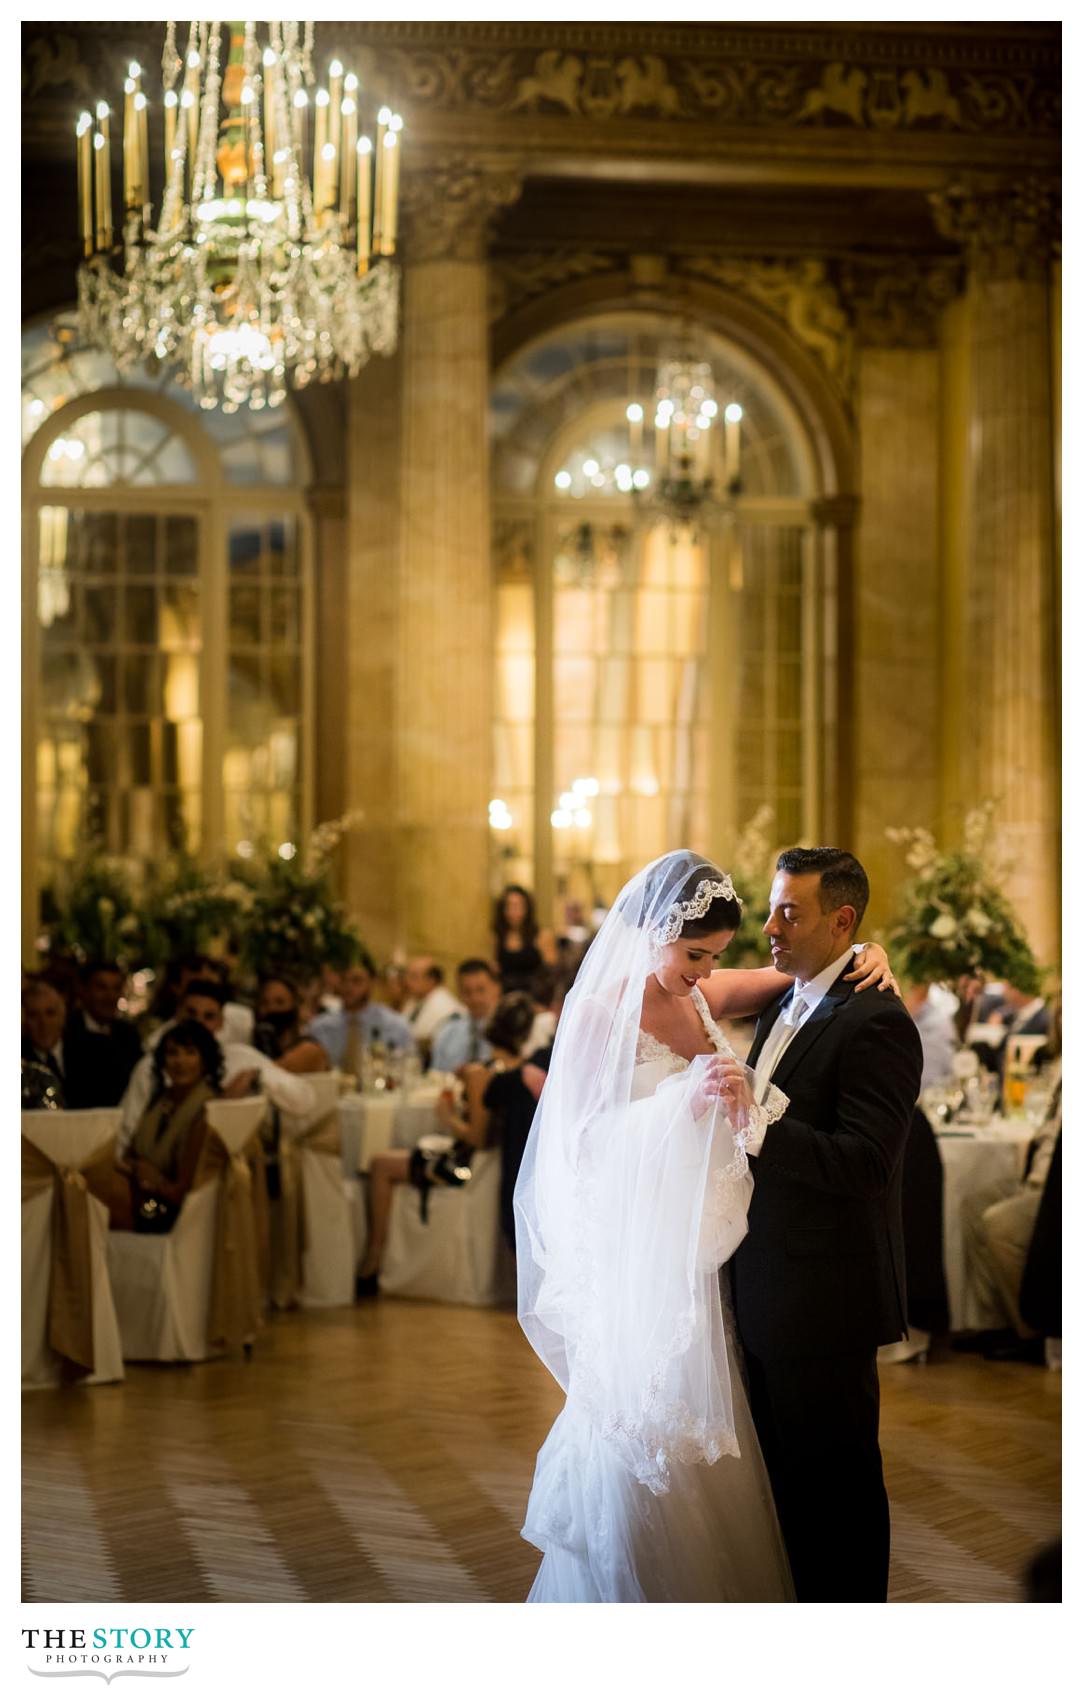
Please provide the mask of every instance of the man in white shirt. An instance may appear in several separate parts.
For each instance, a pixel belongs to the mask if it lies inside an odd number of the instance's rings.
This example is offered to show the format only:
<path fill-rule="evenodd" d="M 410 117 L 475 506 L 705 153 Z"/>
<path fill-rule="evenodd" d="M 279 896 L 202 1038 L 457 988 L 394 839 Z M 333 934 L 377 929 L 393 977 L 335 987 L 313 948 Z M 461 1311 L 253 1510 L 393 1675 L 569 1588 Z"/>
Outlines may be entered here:
<path fill-rule="evenodd" d="M 307 1118 L 316 1111 L 316 1095 L 302 1076 L 290 1074 L 252 1046 L 236 1043 L 223 1037 L 223 988 L 213 981 L 195 980 L 190 983 L 178 1008 L 177 1020 L 196 1020 L 218 1038 L 224 1058 L 224 1088 L 235 1097 L 259 1090 L 277 1108 L 294 1117 Z M 150 1098 L 154 1083 L 153 1055 L 148 1052 L 136 1066 L 121 1104 L 122 1124 L 118 1144 L 118 1156 L 126 1150 Z"/>
<path fill-rule="evenodd" d="M 408 962 L 404 978 L 408 998 L 400 1012 L 410 1024 L 416 1042 L 427 1048 L 443 1024 L 453 1016 L 466 1013 L 463 1006 L 443 984 L 443 972 L 431 956 L 418 956 Z"/>

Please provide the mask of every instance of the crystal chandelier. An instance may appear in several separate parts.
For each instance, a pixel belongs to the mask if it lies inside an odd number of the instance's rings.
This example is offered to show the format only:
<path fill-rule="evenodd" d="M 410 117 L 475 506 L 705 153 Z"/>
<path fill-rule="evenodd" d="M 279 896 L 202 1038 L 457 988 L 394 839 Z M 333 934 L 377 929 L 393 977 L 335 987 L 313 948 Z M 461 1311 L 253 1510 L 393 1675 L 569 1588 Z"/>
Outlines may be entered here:
<path fill-rule="evenodd" d="M 150 183 L 148 136 L 150 106 L 140 65 L 128 65 L 121 137 L 106 101 L 80 116 L 76 130 L 80 231 L 84 256 L 78 275 L 80 329 L 87 342 L 106 351 L 122 372 L 140 364 L 171 368 L 204 408 L 257 409 L 282 403 L 287 388 L 356 374 L 372 353 L 391 354 L 397 345 L 399 282 L 395 251 L 403 119 L 384 105 L 375 115 L 375 137 L 359 134 L 363 98 L 358 78 L 333 60 L 326 87 L 315 88 L 312 23 L 271 22 L 261 43 L 257 23 L 192 22 L 183 59 L 177 51 L 175 23 L 168 23 L 162 65 L 165 176 L 156 223 Z M 123 147 L 123 240 L 114 243 L 110 154 L 117 138 Z"/>
<path fill-rule="evenodd" d="M 734 401 L 726 406 L 721 416 L 711 364 L 682 355 L 661 361 L 657 371 L 651 423 L 647 427 L 643 403 L 632 400 L 625 409 L 628 431 L 626 459 L 596 449 L 561 468 L 553 479 L 558 492 L 577 497 L 617 494 L 631 496 L 642 523 L 668 522 L 674 529 L 697 531 L 702 524 L 730 513 L 742 489 L 740 469 L 742 405 Z"/>

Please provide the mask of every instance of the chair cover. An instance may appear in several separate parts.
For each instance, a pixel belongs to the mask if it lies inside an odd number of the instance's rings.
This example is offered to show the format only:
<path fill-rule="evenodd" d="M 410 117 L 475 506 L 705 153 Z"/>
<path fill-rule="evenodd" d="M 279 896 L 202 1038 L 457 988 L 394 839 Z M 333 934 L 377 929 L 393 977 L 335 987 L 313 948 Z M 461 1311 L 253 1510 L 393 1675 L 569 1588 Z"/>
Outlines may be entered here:
<path fill-rule="evenodd" d="M 395 1187 L 380 1284 L 382 1293 L 475 1306 L 489 1306 L 513 1302 L 515 1295 L 515 1265 L 500 1229 L 499 1203 L 501 1153 L 495 1149 L 479 1151 L 472 1160 L 472 1179 L 462 1188 L 433 1187 L 428 1198 L 428 1224 L 421 1220 L 419 1192 L 412 1185 Z"/>
<path fill-rule="evenodd" d="M 124 1356 L 126 1360 L 201 1361 L 254 1339 L 261 1315 L 260 1239 L 267 1212 L 262 1153 L 257 1135 L 267 1108 L 262 1098 L 209 1101 L 205 1110 L 212 1132 L 206 1143 L 194 1183 L 171 1232 L 162 1236 L 117 1232 L 109 1234 L 108 1254 Z"/>
<path fill-rule="evenodd" d="M 107 1268 L 108 1207 L 96 1193 L 112 1170 L 121 1116 L 118 1107 L 83 1111 L 30 1111 L 22 1114 L 22 1385 L 29 1390 L 77 1380 L 98 1383 L 124 1379 L 119 1333 Z"/>
<path fill-rule="evenodd" d="M 356 1223 L 360 1189 L 350 1186 L 343 1174 L 339 1117 L 340 1082 L 336 1073 L 306 1075 L 316 1094 L 316 1113 L 305 1121 L 286 1115 L 281 1116 L 279 1152 L 280 1196 L 272 1213 L 272 1298 L 276 1306 L 284 1309 L 298 1302 L 305 1307 L 352 1305 L 358 1256 Z"/>

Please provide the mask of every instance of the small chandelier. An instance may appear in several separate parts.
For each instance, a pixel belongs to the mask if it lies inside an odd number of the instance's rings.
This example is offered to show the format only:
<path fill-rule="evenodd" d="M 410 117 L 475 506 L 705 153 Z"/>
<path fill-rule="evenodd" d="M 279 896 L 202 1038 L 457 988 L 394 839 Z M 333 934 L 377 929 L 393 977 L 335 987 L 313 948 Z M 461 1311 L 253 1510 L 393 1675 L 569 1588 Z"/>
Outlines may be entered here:
<path fill-rule="evenodd" d="M 105 101 L 80 116 L 76 130 L 80 230 L 84 257 L 78 273 L 79 328 L 89 344 L 104 349 L 122 372 L 140 364 L 172 368 L 204 409 L 278 406 L 292 386 L 356 375 L 371 353 L 391 354 L 397 345 L 399 281 L 395 252 L 403 119 L 384 105 L 376 115 L 375 137 L 359 134 L 362 96 L 358 78 L 333 60 L 326 88 L 314 89 L 313 23 L 272 22 L 262 45 L 254 23 L 192 22 L 182 60 L 169 22 L 162 63 L 165 176 L 156 224 L 151 195 L 148 140 L 149 105 L 141 66 L 128 65 L 122 133 L 124 208 L 122 243 L 114 242 L 111 172 L 113 114 Z"/>
<path fill-rule="evenodd" d="M 627 455 L 619 460 L 597 449 L 568 463 L 555 474 L 554 485 L 560 494 L 575 497 L 617 494 L 631 496 L 641 524 L 667 521 L 673 529 L 697 532 L 702 524 L 730 515 L 742 488 L 740 468 L 742 406 L 732 400 L 720 414 L 711 364 L 681 356 L 663 360 L 657 370 L 652 419 L 648 426 L 643 404 L 632 400 L 624 410 L 628 426 Z"/>

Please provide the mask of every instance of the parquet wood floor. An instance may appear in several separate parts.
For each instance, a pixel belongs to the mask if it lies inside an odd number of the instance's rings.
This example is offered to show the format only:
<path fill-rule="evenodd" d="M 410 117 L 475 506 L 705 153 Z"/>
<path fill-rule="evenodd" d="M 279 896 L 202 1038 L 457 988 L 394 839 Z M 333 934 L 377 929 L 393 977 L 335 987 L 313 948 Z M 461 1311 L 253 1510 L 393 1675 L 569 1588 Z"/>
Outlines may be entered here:
<path fill-rule="evenodd" d="M 348 1310 L 279 1315 L 261 1337 L 252 1362 L 220 1361 L 198 1366 L 130 1366 L 124 1385 L 30 1394 L 23 1399 L 23 1598 L 32 1601 L 522 1601 L 530 1587 L 538 1556 L 518 1535 L 538 1448 L 560 1406 L 560 1395 L 508 1314 L 383 1299 Z M 992 1365 L 943 1352 L 928 1363 L 883 1368 L 882 1442 L 893 1512 L 892 1599 L 900 1601 L 1012 1601 L 1028 1556 L 1059 1533 L 1060 1377 L 1032 1366 Z"/>

